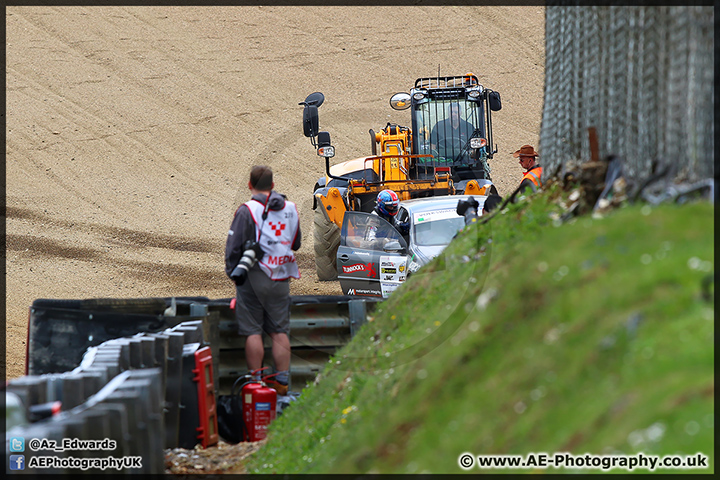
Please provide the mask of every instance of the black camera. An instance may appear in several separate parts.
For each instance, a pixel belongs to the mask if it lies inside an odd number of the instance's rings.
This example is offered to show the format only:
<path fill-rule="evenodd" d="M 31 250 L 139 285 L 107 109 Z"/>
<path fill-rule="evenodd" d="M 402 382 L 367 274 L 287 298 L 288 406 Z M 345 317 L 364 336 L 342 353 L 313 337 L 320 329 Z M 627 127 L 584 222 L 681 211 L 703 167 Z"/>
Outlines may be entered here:
<path fill-rule="evenodd" d="M 236 285 L 242 285 L 247 278 L 249 269 L 251 269 L 257 262 L 263 258 L 264 253 L 258 242 L 247 240 L 243 246 L 244 250 L 243 254 L 238 264 L 231 273 L 230 278 L 234 281 Z"/>
<path fill-rule="evenodd" d="M 466 200 L 459 200 L 456 211 L 458 215 L 464 216 L 466 225 L 477 221 L 478 217 L 478 213 L 477 210 L 479 206 L 479 202 L 471 196 Z"/>

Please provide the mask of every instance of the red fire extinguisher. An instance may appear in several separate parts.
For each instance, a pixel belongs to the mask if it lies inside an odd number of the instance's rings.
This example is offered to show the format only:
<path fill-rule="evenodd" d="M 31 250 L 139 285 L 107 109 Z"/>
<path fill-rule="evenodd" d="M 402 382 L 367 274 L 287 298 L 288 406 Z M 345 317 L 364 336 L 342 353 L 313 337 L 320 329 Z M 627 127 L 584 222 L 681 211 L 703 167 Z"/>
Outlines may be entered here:
<path fill-rule="evenodd" d="M 277 393 L 274 389 L 270 388 L 262 381 L 250 381 L 243 386 L 241 390 L 243 419 L 245 427 L 245 441 L 254 442 L 266 438 L 268 425 L 276 418 L 277 397 Z"/>

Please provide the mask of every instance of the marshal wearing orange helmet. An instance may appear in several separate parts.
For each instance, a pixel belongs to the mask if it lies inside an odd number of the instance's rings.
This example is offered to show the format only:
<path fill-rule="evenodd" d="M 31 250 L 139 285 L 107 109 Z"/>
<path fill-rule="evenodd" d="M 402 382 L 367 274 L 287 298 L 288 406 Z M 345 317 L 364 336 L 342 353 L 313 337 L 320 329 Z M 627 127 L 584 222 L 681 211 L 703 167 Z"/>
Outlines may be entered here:
<path fill-rule="evenodd" d="M 529 188 L 532 192 L 536 192 L 542 185 L 541 181 L 542 171 L 542 167 L 537 163 L 536 159 L 539 155 L 531 145 L 523 145 L 520 149 L 514 152 L 513 157 L 518 158 L 521 166 L 526 170 L 518 190 L 521 193 Z"/>

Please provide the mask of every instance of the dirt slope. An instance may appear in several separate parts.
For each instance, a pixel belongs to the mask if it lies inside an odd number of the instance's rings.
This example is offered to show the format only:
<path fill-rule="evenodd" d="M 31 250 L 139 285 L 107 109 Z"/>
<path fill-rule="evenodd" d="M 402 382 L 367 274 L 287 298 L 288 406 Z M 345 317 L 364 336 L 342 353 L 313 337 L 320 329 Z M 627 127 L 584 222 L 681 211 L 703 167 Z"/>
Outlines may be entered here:
<path fill-rule="evenodd" d="M 321 127 L 331 132 L 338 162 L 370 153 L 369 129 L 381 129 L 388 121 L 408 125 L 407 112 L 393 112 L 387 101 L 394 92 L 407 91 L 418 76 L 459 74 L 474 71 L 484 85 L 502 93 L 503 109 L 494 116 L 494 135 L 500 151 L 491 164 L 493 179 L 503 195 L 519 182 L 520 168 L 510 154 L 524 143 L 538 144 L 543 92 L 544 46 L 544 9 L 540 7 L 185 7 L 8 7 L 6 11 L 7 172 L 6 321 L 8 379 L 23 374 L 28 308 L 36 298 L 132 297 L 201 295 L 213 298 L 229 298 L 235 290 L 222 271 L 225 237 L 234 209 L 247 198 L 246 178 L 253 163 L 269 164 L 276 172 L 276 188 L 298 204 L 305 241 L 298 256 L 303 278 L 292 283 L 293 294 L 340 294 L 337 282 L 317 282 L 312 255 L 311 190 L 325 166 L 302 133 L 300 103 L 310 92 L 323 91 L 327 100 L 320 110 Z"/>

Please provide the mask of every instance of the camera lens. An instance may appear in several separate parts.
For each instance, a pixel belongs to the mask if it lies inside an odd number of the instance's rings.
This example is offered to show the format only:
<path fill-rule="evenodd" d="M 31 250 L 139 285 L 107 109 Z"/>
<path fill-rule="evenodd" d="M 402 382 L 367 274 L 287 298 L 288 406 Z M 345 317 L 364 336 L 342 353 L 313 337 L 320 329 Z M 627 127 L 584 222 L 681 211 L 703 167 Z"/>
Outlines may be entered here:
<path fill-rule="evenodd" d="M 238 264 L 233 271 L 230 276 L 238 284 L 242 284 L 247 277 L 249 269 L 253 267 L 256 262 L 256 254 L 254 250 L 249 248 L 243 252 L 243 255 Z"/>

